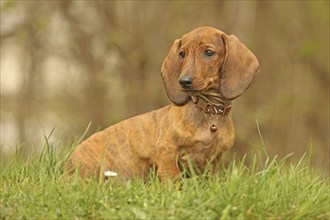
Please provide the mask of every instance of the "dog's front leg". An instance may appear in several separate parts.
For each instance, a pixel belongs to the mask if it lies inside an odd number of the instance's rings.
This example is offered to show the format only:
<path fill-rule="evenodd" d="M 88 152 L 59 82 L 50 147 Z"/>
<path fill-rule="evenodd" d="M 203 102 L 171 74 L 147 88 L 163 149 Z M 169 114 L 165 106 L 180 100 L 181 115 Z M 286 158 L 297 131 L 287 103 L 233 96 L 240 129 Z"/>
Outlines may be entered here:
<path fill-rule="evenodd" d="M 221 164 L 222 151 L 221 153 L 217 155 L 213 162 L 212 173 L 214 175 L 216 175 L 220 168 Z"/>
<path fill-rule="evenodd" d="M 157 174 L 159 177 L 162 183 L 164 183 L 168 181 L 176 181 L 180 179 L 181 179 L 180 171 L 178 165 L 178 152 L 175 146 L 161 146 L 160 148 L 159 146 L 158 157 L 158 167 Z"/>

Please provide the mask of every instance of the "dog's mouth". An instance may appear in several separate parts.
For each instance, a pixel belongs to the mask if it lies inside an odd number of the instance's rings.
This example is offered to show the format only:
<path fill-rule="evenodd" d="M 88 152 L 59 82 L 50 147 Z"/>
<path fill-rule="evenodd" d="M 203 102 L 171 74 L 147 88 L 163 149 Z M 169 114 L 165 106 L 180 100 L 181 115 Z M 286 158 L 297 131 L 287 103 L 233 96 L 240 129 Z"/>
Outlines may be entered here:
<path fill-rule="evenodd" d="M 184 92 L 190 95 L 197 95 L 203 92 L 205 90 L 203 89 L 182 89 L 182 92 Z"/>
<path fill-rule="evenodd" d="M 210 82 L 206 83 L 197 84 L 192 88 L 182 88 L 182 92 L 184 92 L 188 94 L 189 95 L 195 96 L 199 94 L 203 93 L 213 88 L 212 82 Z"/>

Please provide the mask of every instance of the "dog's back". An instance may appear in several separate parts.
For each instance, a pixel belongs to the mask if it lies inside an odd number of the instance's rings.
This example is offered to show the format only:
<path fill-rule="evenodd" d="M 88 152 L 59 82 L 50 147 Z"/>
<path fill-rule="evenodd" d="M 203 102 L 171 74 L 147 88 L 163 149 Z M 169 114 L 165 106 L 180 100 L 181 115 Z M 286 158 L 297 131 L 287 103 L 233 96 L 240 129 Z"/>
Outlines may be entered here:
<path fill-rule="evenodd" d="M 99 176 L 100 172 L 104 172 L 110 170 L 119 174 L 118 177 L 125 179 L 129 179 L 136 176 L 144 177 L 148 172 L 152 165 L 155 164 L 156 154 L 155 143 L 160 131 L 159 127 L 166 118 L 167 113 L 171 105 L 159 109 L 127 119 L 94 134 L 86 140 L 79 144 L 70 157 L 67 163 L 66 168 L 70 174 L 78 170 L 81 177 L 92 177 Z"/>

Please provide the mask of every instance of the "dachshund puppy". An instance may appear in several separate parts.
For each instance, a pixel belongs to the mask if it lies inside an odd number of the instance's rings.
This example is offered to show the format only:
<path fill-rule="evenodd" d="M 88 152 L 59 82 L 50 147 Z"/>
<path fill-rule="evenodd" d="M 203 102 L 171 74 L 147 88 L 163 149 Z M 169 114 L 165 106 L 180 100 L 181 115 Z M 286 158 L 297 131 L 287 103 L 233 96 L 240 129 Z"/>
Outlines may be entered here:
<path fill-rule="evenodd" d="M 201 27 L 191 31 L 175 41 L 162 65 L 161 74 L 167 95 L 173 103 L 164 107 L 120 122 L 94 134 L 78 146 L 67 161 L 66 168 L 69 174 L 79 169 L 79 175 L 84 178 L 112 174 L 118 178 L 126 180 L 134 178 L 146 178 L 151 168 L 155 166 L 161 182 L 172 181 L 181 177 L 180 166 L 187 167 L 191 164 L 202 172 L 208 164 L 212 164 L 212 172 L 217 172 L 222 152 L 233 147 L 235 134 L 231 114 L 231 101 L 241 95 L 249 86 L 259 70 L 259 63 L 254 54 L 233 35 L 228 35 L 217 29 L 210 27 Z"/>

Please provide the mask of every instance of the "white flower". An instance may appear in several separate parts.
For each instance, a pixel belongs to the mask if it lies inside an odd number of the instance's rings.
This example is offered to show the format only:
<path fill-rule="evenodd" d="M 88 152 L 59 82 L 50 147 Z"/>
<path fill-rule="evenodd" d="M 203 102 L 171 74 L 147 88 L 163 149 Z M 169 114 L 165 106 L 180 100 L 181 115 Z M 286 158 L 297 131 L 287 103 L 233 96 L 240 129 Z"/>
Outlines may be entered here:
<path fill-rule="evenodd" d="M 106 171 L 105 173 L 104 171 L 104 176 L 111 177 L 113 177 L 119 175 L 115 172 L 111 171 Z"/>

